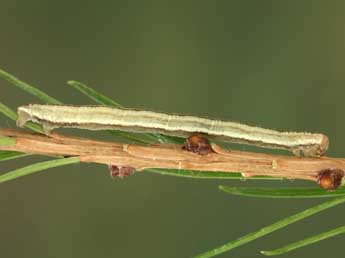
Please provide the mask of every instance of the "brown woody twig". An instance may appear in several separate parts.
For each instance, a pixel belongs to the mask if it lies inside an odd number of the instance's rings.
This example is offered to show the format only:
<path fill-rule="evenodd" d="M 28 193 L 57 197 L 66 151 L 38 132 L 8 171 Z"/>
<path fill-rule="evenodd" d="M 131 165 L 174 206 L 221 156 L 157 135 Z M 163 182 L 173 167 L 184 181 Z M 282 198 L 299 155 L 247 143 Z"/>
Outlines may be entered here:
<path fill-rule="evenodd" d="M 15 138 L 17 143 L 12 146 L 0 146 L 0 150 L 7 150 L 44 155 L 63 156 L 78 156 L 81 162 L 89 162 L 107 164 L 123 167 L 133 167 L 136 171 L 140 171 L 150 168 L 177 169 L 207 171 L 220 171 L 232 173 L 236 173 L 240 172 L 243 176 L 248 177 L 260 175 L 294 179 L 301 179 L 321 182 L 322 187 L 322 180 L 321 176 L 325 173 L 329 176 L 331 170 L 341 174 L 339 184 L 334 187 L 334 185 L 323 188 L 334 189 L 339 185 L 345 170 L 345 158 L 339 158 L 324 157 L 316 158 L 308 158 L 257 153 L 226 150 L 217 145 L 213 144 L 212 148 L 214 152 L 206 155 L 201 155 L 184 150 L 180 145 L 162 144 L 147 146 L 100 141 L 66 136 L 57 133 L 53 133 L 49 136 L 22 131 L 9 129 L 0 129 L 0 135 Z"/>

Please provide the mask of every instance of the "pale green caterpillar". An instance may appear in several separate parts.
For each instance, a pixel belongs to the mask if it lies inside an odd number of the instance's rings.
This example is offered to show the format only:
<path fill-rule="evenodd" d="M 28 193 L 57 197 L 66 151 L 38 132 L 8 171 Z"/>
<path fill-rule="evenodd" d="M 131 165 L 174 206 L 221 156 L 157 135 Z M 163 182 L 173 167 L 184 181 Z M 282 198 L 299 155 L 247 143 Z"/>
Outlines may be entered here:
<path fill-rule="evenodd" d="M 215 120 L 184 115 L 169 114 L 147 111 L 115 108 L 100 106 L 80 106 L 46 105 L 33 104 L 25 106 L 18 107 L 18 116 L 17 125 L 21 127 L 28 121 L 38 122 L 42 124 L 47 135 L 52 129 L 60 127 L 69 127 L 93 130 L 115 129 L 119 130 L 135 132 L 148 132 L 183 137 L 187 137 L 194 133 L 201 133 L 218 140 L 251 145 L 275 149 L 285 149 L 291 151 L 296 155 L 303 153 L 304 156 L 315 157 L 323 155 L 329 147 L 329 141 L 327 136 L 322 134 L 299 132 L 281 132 L 273 130 L 250 126 L 234 122 Z"/>

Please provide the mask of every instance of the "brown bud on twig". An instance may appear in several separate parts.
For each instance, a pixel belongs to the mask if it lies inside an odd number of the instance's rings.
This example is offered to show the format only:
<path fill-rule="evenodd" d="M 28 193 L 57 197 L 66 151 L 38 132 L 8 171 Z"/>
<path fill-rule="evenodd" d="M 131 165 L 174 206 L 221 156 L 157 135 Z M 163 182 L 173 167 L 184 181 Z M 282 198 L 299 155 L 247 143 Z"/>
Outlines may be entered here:
<path fill-rule="evenodd" d="M 109 165 L 109 168 L 110 174 L 112 178 L 117 178 L 115 177 L 121 178 L 121 179 L 129 176 L 134 173 L 135 169 L 132 167 L 127 166 L 123 166 Z"/>
<path fill-rule="evenodd" d="M 341 169 L 336 168 L 332 168 L 330 169 L 326 169 L 319 172 L 318 177 L 318 182 L 321 188 L 328 190 L 334 190 L 340 186 L 341 184 L 342 179 L 344 176 L 344 171 Z"/>
<path fill-rule="evenodd" d="M 188 137 L 184 146 L 183 145 L 183 149 L 202 155 L 205 155 L 214 152 L 212 149 L 212 148 L 209 141 L 206 137 L 201 134 L 197 133 L 195 133 Z"/>

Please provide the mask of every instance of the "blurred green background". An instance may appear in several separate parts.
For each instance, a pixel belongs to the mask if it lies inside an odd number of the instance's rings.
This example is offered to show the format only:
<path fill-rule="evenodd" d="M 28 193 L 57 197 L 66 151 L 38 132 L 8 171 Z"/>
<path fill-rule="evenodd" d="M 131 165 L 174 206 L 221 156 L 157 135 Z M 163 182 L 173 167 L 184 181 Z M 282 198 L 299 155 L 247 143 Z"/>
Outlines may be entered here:
<path fill-rule="evenodd" d="M 237 121 L 282 130 L 322 132 L 330 136 L 331 146 L 328 155 L 344 157 L 344 109 L 345 5 L 344 1 L 92 1 L 13 1 L 1 0 L 0 67 L 69 104 L 92 104 L 90 100 L 66 85 L 66 81 L 72 79 L 84 82 L 127 107 L 143 108 L 160 111 L 191 114 Z M 185 179 L 146 173 L 138 173 L 125 180 L 111 180 L 105 166 L 82 164 L 55 169 L 2 184 L 0 188 L 0 257 L 166 257 L 189 257 L 234 239 L 322 201 L 318 200 L 284 200 L 254 199 L 227 195 L 217 190 L 219 184 L 238 186 L 312 186 L 312 183 L 299 181 L 255 182 Z M 259 250 L 275 248 L 317 233 L 342 225 L 345 206 L 332 209 L 267 236 L 219 257 L 260 257 Z M 339 257 L 343 249 L 344 236 L 339 236 L 283 256 L 288 257 Z M 1 79 L 0 86 L 0 100 L 13 108 L 38 101 Z M 30 158 L 0 163 L 0 171 L 5 172 L 43 158 Z M 14 123 L 0 116 L 1 127 L 15 127 Z M 250 150 L 245 146 L 236 146 L 242 150 Z M 81 131 L 66 130 L 77 135 Z M 92 133 L 93 138 L 100 133 Z"/>

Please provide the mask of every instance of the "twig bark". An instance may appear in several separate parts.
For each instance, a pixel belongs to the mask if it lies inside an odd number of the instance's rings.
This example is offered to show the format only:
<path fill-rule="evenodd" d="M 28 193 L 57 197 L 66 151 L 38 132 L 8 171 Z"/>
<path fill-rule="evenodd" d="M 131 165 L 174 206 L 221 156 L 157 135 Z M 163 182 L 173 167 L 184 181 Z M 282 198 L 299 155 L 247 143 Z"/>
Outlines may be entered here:
<path fill-rule="evenodd" d="M 206 155 L 199 155 L 182 149 L 181 145 L 161 144 L 146 146 L 100 141 L 73 137 L 52 133 L 49 137 L 44 135 L 9 129 L 0 129 L 0 135 L 15 138 L 17 142 L 12 146 L 0 146 L 0 150 L 7 150 L 44 155 L 63 156 L 79 156 L 82 162 L 89 162 L 128 167 L 133 167 L 137 172 L 149 168 L 178 169 L 208 171 L 220 171 L 232 173 L 241 173 L 247 177 L 261 175 L 294 179 L 302 179 L 314 181 L 318 181 L 320 176 L 321 171 L 336 169 L 345 171 L 345 158 L 339 158 L 324 157 L 316 158 L 308 158 L 257 153 L 226 150 L 215 144 L 212 145 L 214 152 Z"/>

